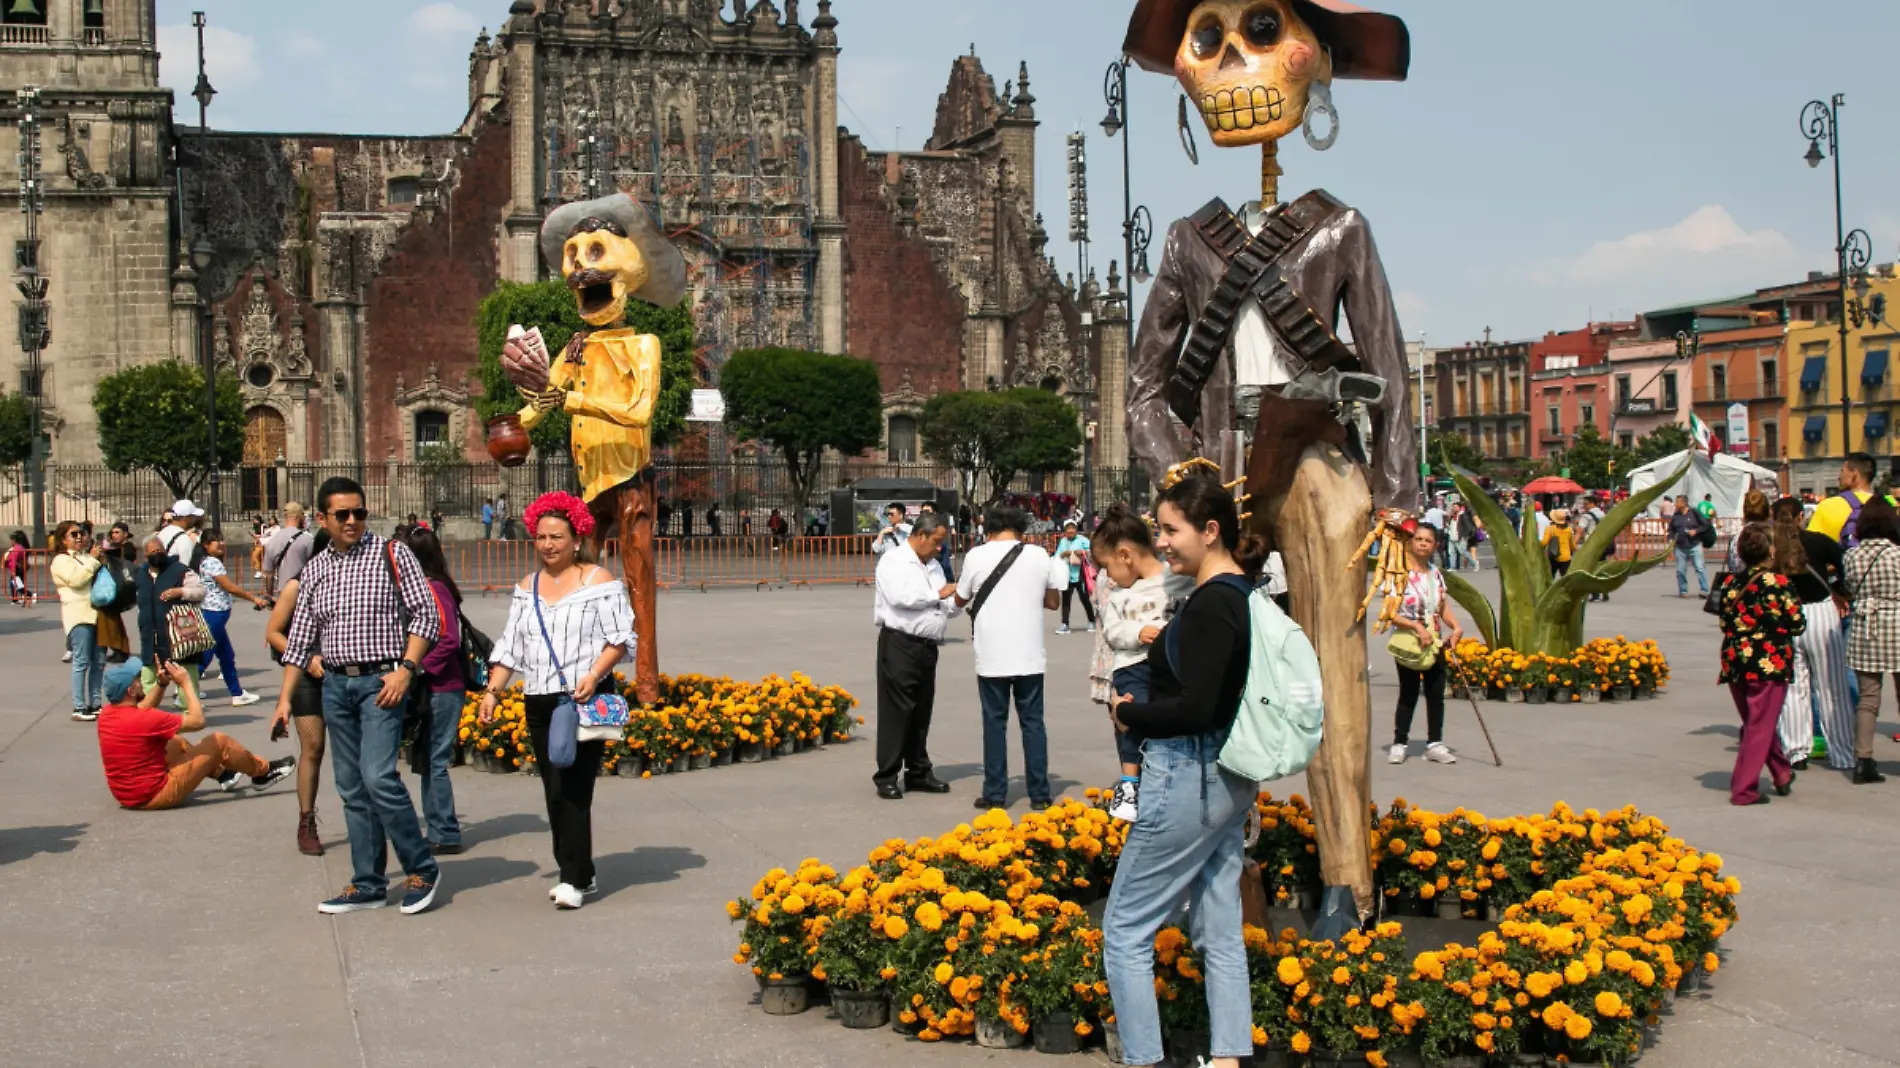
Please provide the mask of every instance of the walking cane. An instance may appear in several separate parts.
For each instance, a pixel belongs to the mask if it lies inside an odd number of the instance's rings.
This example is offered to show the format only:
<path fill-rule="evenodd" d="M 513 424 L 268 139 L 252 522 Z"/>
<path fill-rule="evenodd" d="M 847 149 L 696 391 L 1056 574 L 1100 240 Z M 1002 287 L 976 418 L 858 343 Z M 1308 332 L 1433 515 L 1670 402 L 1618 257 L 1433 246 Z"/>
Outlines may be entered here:
<path fill-rule="evenodd" d="M 1467 697 L 1470 702 L 1496 766 L 1502 767 L 1502 760 L 1491 737 L 1476 698 L 1471 695 L 1470 688 L 1467 686 Z M 1456 660 L 1448 650 L 1446 656 L 1447 664 L 1455 670 L 1459 667 Z"/>

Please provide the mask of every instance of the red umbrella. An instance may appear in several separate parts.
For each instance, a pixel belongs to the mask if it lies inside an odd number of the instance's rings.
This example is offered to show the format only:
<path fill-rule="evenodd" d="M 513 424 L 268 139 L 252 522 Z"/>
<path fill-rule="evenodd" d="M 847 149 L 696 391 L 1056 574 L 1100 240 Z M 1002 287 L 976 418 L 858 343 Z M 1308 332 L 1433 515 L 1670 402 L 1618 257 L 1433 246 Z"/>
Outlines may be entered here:
<path fill-rule="evenodd" d="M 1578 494 L 1584 492 L 1584 488 L 1572 480 L 1556 476 L 1546 476 L 1535 480 L 1523 487 L 1522 492 L 1529 494 Z"/>

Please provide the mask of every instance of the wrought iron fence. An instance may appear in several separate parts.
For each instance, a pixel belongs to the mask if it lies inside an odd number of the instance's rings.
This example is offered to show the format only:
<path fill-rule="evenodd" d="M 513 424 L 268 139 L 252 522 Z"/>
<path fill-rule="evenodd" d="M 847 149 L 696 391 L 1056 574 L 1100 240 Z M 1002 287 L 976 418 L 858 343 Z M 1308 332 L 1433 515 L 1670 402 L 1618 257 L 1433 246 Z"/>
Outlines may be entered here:
<path fill-rule="evenodd" d="M 491 463 L 357 465 L 347 462 L 242 466 L 222 473 L 221 513 L 212 524 L 234 528 L 247 526 L 252 517 L 278 512 L 287 502 L 313 504 L 317 488 L 330 476 L 347 476 L 362 483 L 371 514 L 389 521 L 440 516 L 447 537 L 477 537 L 483 502 L 493 500 L 504 531 L 519 534 L 505 521 L 541 493 L 559 489 L 578 493 L 580 484 L 567 456 L 549 456 L 510 470 Z M 722 514 L 721 533 L 742 534 L 742 517 L 751 517 L 755 533 L 763 533 L 769 513 L 779 509 L 797 533 L 811 529 L 811 519 L 829 504 L 828 494 L 866 479 L 918 479 L 940 489 L 957 491 L 967 503 L 980 504 L 990 498 L 989 480 L 979 478 L 973 502 L 956 471 L 930 464 L 894 464 L 830 457 L 818 467 L 802 514 L 789 473 L 776 456 L 719 460 L 663 459 L 655 464 L 658 492 L 668 521 L 662 532 L 674 535 L 710 534 L 706 513 L 716 503 Z M 100 465 L 46 464 L 46 519 L 49 529 L 63 520 L 90 522 L 100 529 L 122 519 L 138 530 L 152 529 L 175 496 L 151 471 L 115 473 Z M 1079 470 L 1019 475 L 1005 488 L 1008 494 L 1032 499 L 1048 519 L 1064 497 L 1083 499 L 1085 478 Z M 33 509 L 25 468 L 0 468 L 0 529 L 30 529 Z M 1097 509 L 1129 495 L 1128 469 L 1102 467 L 1094 471 Z M 202 487 L 194 503 L 210 509 Z"/>

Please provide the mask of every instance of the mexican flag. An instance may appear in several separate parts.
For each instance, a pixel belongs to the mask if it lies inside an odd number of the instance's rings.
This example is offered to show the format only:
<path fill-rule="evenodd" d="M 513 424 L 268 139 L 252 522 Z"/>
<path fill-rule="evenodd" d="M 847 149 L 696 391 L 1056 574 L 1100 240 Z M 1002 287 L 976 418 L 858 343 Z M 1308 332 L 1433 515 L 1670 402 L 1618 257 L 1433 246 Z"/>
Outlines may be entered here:
<path fill-rule="evenodd" d="M 1689 425 L 1692 436 L 1698 449 L 1713 456 L 1716 452 L 1720 451 L 1721 443 L 1713 434 L 1709 426 L 1696 415 L 1691 412 Z"/>

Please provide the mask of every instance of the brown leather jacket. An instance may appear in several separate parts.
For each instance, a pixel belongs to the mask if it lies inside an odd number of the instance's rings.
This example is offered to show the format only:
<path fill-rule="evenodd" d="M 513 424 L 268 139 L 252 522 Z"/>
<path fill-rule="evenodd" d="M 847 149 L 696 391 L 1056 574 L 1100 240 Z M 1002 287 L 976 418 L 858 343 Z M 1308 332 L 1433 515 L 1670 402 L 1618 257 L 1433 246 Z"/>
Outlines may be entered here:
<path fill-rule="evenodd" d="M 1287 250 L 1278 267 L 1335 332 L 1342 303 L 1362 370 L 1386 379 L 1385 401 L 1371 413 L 1374 433 L 1368 444 L 1374 467 L 1367 475 L 1375 508 L 1415 506 L 1418 492 L 1417 440 L 1408 402 L 1410 376 L 1397 314 L 1369 224 L 1359 212 L 1348 207 Z M 1131 359 L 1127 412 L 1130 448 L 1156 481 L 1172 465 L 1197 455 L 1213 455 L 1220 432 L 1233 427 L 1234 355 L 1229 342 L 1202 394 L 1200 420 L 1184 435 L 1168 409 L 1167 387 L 1188 332 L 1226 270 L 1224 262 L 1186 218 L 1171 225 L 1158 271 L 1142 314 Z M 1263 418 L 1254 449 L 1302 448 L 1307 440 L 1283 440 L 1271 433 L 1274 424 Z M 1275 338 L 1290 369 L 1301 365 L 1289 345 Z"/>

